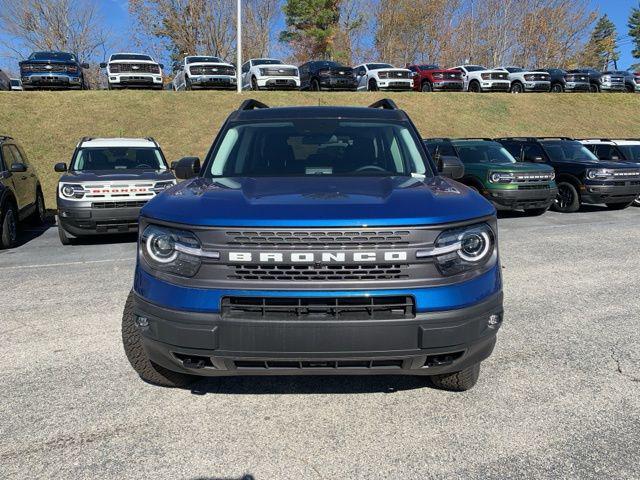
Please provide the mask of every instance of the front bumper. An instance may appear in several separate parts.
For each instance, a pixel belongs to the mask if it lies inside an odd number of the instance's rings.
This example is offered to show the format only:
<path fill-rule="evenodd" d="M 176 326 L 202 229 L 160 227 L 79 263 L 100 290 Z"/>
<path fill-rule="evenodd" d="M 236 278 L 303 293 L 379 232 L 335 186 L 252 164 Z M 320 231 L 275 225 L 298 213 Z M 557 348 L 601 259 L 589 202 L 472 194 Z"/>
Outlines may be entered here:
<path fill-rule="evenodd" d="M 405 80 L 392 80 L 378 79 L 377 82 L 378 89 L 384 91 L 413 91 L 413 80 L 409 79 Z"/>
<path fill-rule="evenodd" d="M 526 190 L 488 189 L 484 192 L 486 198 L 492 202 L 497 209 L 510 209 L 514 210 L 523 209 L 531 209 L 548 208 L 556 198 L 558 190 L 555 188 L 536 189 Z"/>
<path fill-rule="evenodd" d="M 606 92 L 626 92 L 627 90 L 626 86 L 624 83 L 620 84 L 616 83 L 617 84 L 607 83 L 602 83 L 600 86 L 601 91 Z"/>
<path fill-rule="evenodd" d="M 565 91 L 568 92 L 590 92 L 590 84 L 586 82 L 567 82 L 564 87 Z"/>
<path fill-rule="evenodd" d="M 72 75 L 64 73 L 59 73 L 34 73 L 22 76 L 21 78 L 23 86 L 23 89 L 40 88 L 82 88 L 82 81 L 80 75 Z"/>
<path fill-rule="evenodd" d="M 480 303 L 463 309 L 416 314 L 414 319 L 353 321 L 316 321 L 304 319 L 291 321 L 224 320 L 219 314 L 173 310 L 157 306 L 134 294 L 134 315 L 146 318 L 146 326 L 141 328 L 144 348 L 152 361 L 174 371 L 205 376 L 259 375 L 342 374 L 386 374 L 433 375 L 461 370 L 488 357 L 492 352 L 503 316 L 502 293 L 500 292 Z"/>
<path fill-rule="evenodd" d="M 640 193 L 640 180 L 634 180 L 630 181 L 613 181 L 608 184 L 604 182 L 600 183 L 587 183 L 580 186 L 581 202 L 589 204 L 616 203 L 632 202 Z"/>
<path fill-rule="evenodd" d="M 440 82 L 432 82 L 433 91 L 454 91 L 459 92 L 463 90 L 464 85 L 462 81 L 444 81 Z"/>
<path fill-rule="evenodd" d="M 551 83 L 547 81 L 525 81 L 524 88 L 525 92 L 549 92 L 551 88 Z"/>
<path fill-rule="evenodd" d="M 80 236 L 97 235 L 113 233 L 123 233 L 136 232 L 138 229 L 138 219 L 142 205 L 141 201 L 139 205 L 132 207 L 104 208 L 80 207 L 75 206 L 69 202 L 58 200 L 58 220 L 63 229 L 74 236 Z"/>
<path fill-rule="evenodd" d="M 276 90 L 280 89 L 285 90 L 292 90 L 299 89 L 300 85 L 300 81 L 298 77 L 261 77 L 256 79 L 257 83 L 259 89 Z"/>
<path fill-rule="evenodd" d="M 225 89 L 236 89 L 237 84 L 237 80 L 235 76 L 223 75 L 194 75 L 189 77 L 192 88 L 197 88 L 204 89 L 208 88 Z"/>
<path fill-rule="evenodd" d="M 109 73 L 108 78 L 108 83 L 111 88 L 152 88 L 161 89 L 163 85 L 162 75 L 158 74 L 130 73 L 116 74 Z"/>
<path fill-rule="evenodd" d="M 325 78 L 321 77 L 319 81 L 320 89 L 328 91 L 338 90 L 343 91 L 356 91 L 357 87 L 357 82 L 351 78 L 337 77 L 333 77 Z"/>
<path fill-rule="evenodd" d="M 509 92 L 511 87 L 510 82 L 500 81 L 484 81 L 484 80 L 480 82 L 481 88 L 483 92 Z"/>

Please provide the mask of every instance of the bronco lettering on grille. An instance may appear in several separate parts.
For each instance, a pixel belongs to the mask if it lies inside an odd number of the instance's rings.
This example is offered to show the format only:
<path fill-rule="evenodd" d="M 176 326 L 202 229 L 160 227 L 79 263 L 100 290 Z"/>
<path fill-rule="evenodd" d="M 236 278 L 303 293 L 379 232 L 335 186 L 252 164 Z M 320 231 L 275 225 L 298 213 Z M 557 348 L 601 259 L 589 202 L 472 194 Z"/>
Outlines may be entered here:
<path fill-rule="evenodd" d="M 376 252 L 359 251 L 355 252 L 324 252 L 320 253 L 308 252 L 261 252 L 257 253 L 247 252 L 229 252 L 229 262 L 235 262 L 278 263 L 356 263 L 363 263 L 381 261 L 389 262 L 406 261 L 408 256 L 407 251 L 396 251 Z"/>

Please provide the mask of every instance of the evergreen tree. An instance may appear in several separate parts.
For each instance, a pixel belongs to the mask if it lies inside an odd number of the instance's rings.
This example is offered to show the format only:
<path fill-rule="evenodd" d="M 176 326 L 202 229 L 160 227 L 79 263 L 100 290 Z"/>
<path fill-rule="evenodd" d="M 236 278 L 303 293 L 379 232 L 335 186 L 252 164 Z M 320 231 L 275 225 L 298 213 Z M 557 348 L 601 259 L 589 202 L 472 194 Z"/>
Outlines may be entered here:
<path fill-rule="evenodd" d="M 628 21 L 629 35 L 633 41 L 634 47 L 632 54 L 634 58 L 640 58 L 640 1 L 637 8 L 633 8 L 630 16 Z"/>
<path fill-rule="evenodd" d="M 617 34 L 616 27 L 606 14 L 598 20 L 592 33 L 587 48 L 592 48 L 594 57 L 591 66 L 603 70 L 607 70 L 612 62 L 617 65 L 619 58 L 619 52 L 617 44 Z"/>

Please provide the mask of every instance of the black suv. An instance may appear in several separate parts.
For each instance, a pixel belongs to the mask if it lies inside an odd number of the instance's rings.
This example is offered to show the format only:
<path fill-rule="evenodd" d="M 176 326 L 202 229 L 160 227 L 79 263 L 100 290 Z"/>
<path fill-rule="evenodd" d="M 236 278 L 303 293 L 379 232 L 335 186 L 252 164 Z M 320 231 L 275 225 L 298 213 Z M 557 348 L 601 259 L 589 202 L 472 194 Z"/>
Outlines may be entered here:
<path fill-rule="evenodd" d="M 29 166 L 22 148 L 9 136 L 0 136 L 0 248 L 9 248 L 15 245 L 17 240 L 17 230 L 18 222 L 31 218 L 35 223 L 42 223 L 45 216 L 44 200 L 41 187 L 33 168 Z"/>
<path fill-rule="evenodd" d="M 352 68 L 333 61 L 311 61 L 299 66 L 299 72 L 301 85 L 300 89 L 313 91 L 328 90 L 356 91 L 357 87 L 357 82 Z"/>
<path fill-rule="evenodd" d="M 599 93 L 601 90 L 601 81 L 602 73 L 594 69 L 588 68 L 580 68 L 578 69 L 569 70 L 568 74 L 586 75 L 589 79 L 590 91 L 592 93 Z"/>
<path fill-rule="evenodd" d="M 590 85 L 589 76 L 585 74 L 575 73 L 569 73 L 564 70 L 556 68 L 536 69 L 535 71 L 548 73 L 551 77 L 551 93 L 576 92 L 590 92 Z"/>
<path fill-rule="evenodd" d="M 90 67 L 87 63 L 80 63 L 75 54 L 66 52 L 50 51 L 48 52 L 35 52 L 30 55 L 28 59 L 19 63 L 21 78 L 24 90 L 37 89 L 89 89 L 82 70 Z"/>
<path fill-rule="evenodd" d="M 553 208 L 561 212 L 576 212 L 582 204 L 605 204 L 611 209 L 622 209 L 628 207 L 640 193 L 640 166 L 636 165 L 601 161 L 581 143 L 571 138 L 561 137 L 530 138 L 515 137 L 497 139 L 518 161 L 549 164 L 555 168 L 558 195 Z"/>

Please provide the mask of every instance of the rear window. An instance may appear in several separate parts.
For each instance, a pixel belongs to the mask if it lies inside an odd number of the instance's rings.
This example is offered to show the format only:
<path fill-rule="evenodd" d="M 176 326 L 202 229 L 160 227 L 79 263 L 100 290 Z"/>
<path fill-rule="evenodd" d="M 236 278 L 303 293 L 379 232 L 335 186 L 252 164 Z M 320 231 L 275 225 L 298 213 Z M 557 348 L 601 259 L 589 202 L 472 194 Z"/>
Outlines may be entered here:
<path fill-rule="evenodd" d="M 556 162 L 592 162 L 597 163 L 598 161 L 597 157 L 588 149 L 582 144 L 576 141 L 546 141 L 542 143 L 544 149 L 552 160 Z"/>
<path fill-rule="evenodd" d="M 236 124 L 227 130 L 208 159 L 206 176 L 223 177 L 310 176 L 410 176 L 414 174 L 429 176 L 433 175 L 419 140 L 411 130 L 401 123 L 389 122 L 318 119 L 304 119 L 296 121 L 280 121 Z"/>
<path fill-rule="evenodd" d="M 167 165 L 161 153 L 158 148 L 136 147 L 94 147 L 92 148 L 82 148 L 78 150 L 71 166 L 71 170 L 78 171 L 134 170 L 167 170 Z"/>

